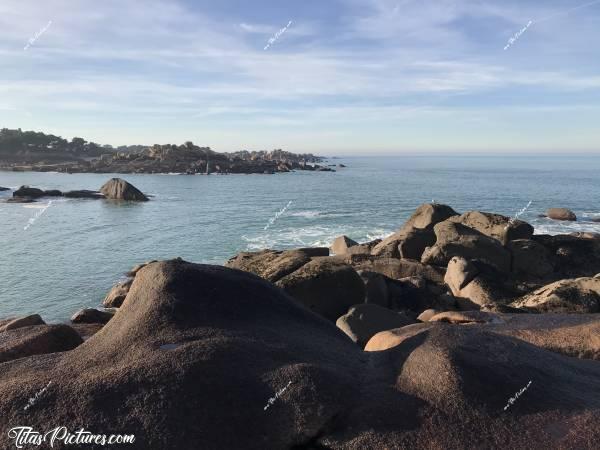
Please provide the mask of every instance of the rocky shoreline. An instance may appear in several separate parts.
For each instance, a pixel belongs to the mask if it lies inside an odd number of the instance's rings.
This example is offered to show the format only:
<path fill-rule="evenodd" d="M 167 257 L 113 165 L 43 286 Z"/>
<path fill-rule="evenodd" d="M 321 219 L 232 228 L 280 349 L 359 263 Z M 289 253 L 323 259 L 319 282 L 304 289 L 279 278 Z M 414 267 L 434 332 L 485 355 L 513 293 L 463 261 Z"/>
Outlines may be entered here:
<path fill-rule="evenodd" d="M 335 172 L 333 167 L 321 165 L 325 158 L 311 154 L 298 154 L 278 149 L 270 151 L 241 151 L 230 153 L 215 152 L 208 147 L 200 147 L 189 141 L 182 145 L 171 144 L 146 146 L 142 145 L 115 148 L 88 142 L 81 138 L 75 138 L 70 142 L 56 136 L 40 133 L 1 129 L 0 134 L 0 170 L 78 173 L 139 173 L 158 174 L 175 173 L 184 175 L 229 174 L 270 174 L 290 172 L 298 170 Z M 345 167 L 342 163 L 336 167 Z"/>
<path fill-rule="evenodd" d="M 304 248 L 282 251 L 241 252 L 221 266 L 194 264 L 182 260 L 152 261 L 133 267 L 126 280 L 110 289 L 103 302 L 105 310 L 85 309 L 72 316 L 72 324 L 46 325 L 39 315 L 0 320 L 0 444 L 8 449 L 7 430 L 21 424 L 41 429 L 50 424 L 136 435 L 136 443 L 123 448 L 306 448 L 428 448 L 594 449 L 600 446 L 600 241 L 596 235 L 535 235 L 528 222 L 476 210 L 460 214 L 447 205 L 423 204 L 397 232 L 383 240 L 359 243 L 341 235 L 330 248 Z M 35 405 L 23 411 L 28 398 L 48 386 Z M 570 214 L 551 212 L 571 221 Z"/>

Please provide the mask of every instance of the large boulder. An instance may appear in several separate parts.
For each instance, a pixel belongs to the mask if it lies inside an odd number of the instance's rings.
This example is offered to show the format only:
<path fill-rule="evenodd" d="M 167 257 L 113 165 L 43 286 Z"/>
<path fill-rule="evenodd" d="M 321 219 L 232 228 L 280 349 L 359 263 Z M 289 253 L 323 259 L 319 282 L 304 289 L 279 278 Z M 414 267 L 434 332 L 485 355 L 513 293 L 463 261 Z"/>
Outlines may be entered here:
<path fill-rule="evenodd" d="M 508 242 L 508 248 L 512 255 L 512 272 L 521 275 L 530 276 L 538 278 L 543 278 L 551 275 L 554 271 L 554 263 L 552 255 L 548 249 L 534 240 L 526 239 L 519 239 Z"/>
<path fill-rule="evenodd" d="M 412 228 L 432 230 L 435 225 L 448 219 L 451 217 L 459 215 L 458 213 L 448 206 L 443 204 L 432 203 L 420 205 L 403 226 L 401 230 L 407 230 Z"/>
<path fill-rule="evenodd" d="M 22 197 L 35 199 L 36 198 L 42 197 L 45 195 L 43 190 L 37 188 L 33 188 L 28 186 L 22 186 L 13 192 L 13 197 Z"/>
<path fill-rule="evenodd" d="M 291 296 L 309 309 L 334 322 L 347 311 L 350 306 L 364 302 L 365 298 L 365 286 L 357 272 L 350 266 L 329 258 L 316 258 L 292 273 L 278 280 L 275 284 L 282 288 Z"/>
<path fill-rule="evenodd" d="M 421 205 L 417 209 L 403 226 L 396 232 L 386 238 L 374 247 L 370 253 L 375 256 L 394 258 L 401 258 L 419 259 L 424 249 L 435 242 L 435 235 L 432 233 L 434 225 L 458 214 L 453 209 L 448 206 L 434 203 Z M 404 245 L 404 241 L 409 241 L 405 244 Z"/>
<path fill-rule="evenodd" d="M 290 448 L 311 443 L 340 414 L 351 409 L 357 399 L 356 382 L 361 372 L 360 350 L 336 327 L 305 309 L 277 288 L 251 274 L 218 266 L 197 265 L 176 260 L 151 264 L 138 272 L 127 300 L 108 324 L 74 351 L 32 359 L 23 359 L 3 365 L 0 376 L 0 449 L 12 446 L 6 430 L 22 424 L 22 410 L 26 400 L 52 380 L 52 384 L 42 400 L 27 412 L 27 425 L 40 430 L 51 421 L 74 431 L 84 422 L 86 429 L 135 435 L 135 449 L 190 448 L 190 442 L 201 442 L 203 448 Z M 225 398 L 235 398 L 240 408 L 212 410 L 209 405 L 222 405 Z M 288 386 L 268 410 L 269 399 Z"/>
<path fill-rule="evenodd" d="M 83 426 L 94 433 L 135 434 L 134 449 L 190 448 L 190 442 L 207 449 L 322 448 L 425 448 L 464 449 L 466 443 L 474 448 L 530 449 L 533 441 L 538 448 L 592 449 L 600 438 L 597 424 L 600 413 L 600 367 L 593 361 L 580 360 L 536 347 L 519 339 L 485 331 L 480 325 L 420 324 L 412 326 L 430 328 L 383 352 L 363 352 L 333 325 L 302 307 L 278 288 L 252 274 L 221 267 L 172 261 L 150 264 L 138 272 L 127 299 L 111 321 L 81 345 L 71 351 L 29 357 L 3 363 L 0 372 L 0 448 L 14 448 L 14 441 L 7 431 L 24 423 L 36 430 L 48 430 L 48 423 L 59 424 L 74 432 Z M 502 411 L 508 400 L 532 380 L 530 388 L 506 411 Z M 49 386 L 24 416 L 23 406 L 51 382 Z"/>
<path fill-rule="evenodd" d="M 257 252 L 242 252 L 227 261 L 224 266 L 253 273 L 258 276 L 272 282 L 275 282 L 284 277 L 292 273 L 312 260 L 313 257 L 326 256 L 330 253 L 328 248 L 302 248 L 298 249 L 285 251 L 265 250 Z"/>
<path fill-rule="evenodd" d="M 506 284 L 507 278 L 506 274 L 498 271 L 495 267 L 478 260 L 469 261 L 460 257 L 453 257 L 450 261 L 446 273 L 445 280 L 446 284 L 450 289 L 457 302 L 459 309 L 465 310 L 478 309 L 483 305 L 496 304 L 504 304 L 518 294 L 512 291 Z"/>
<path fill-rule="evenodd" d="M 100 192 L 108 199 L 133 201 L 148 201 L 149 199 L 140 191 L 135 187 L 126 181 L 119 178 L 113 178 L 107 182 L 100 188 Z"/>
<path fill-rule="evenodd" d="M 600 313 L 600 278 L 581 277 L 583 278 L 562 280 L 552 283 L 537 290 L 532 293 L 527 295 L 513 303 L 513 307 L 522 308 L 538 312 L 553 313 Z"/>
<path fill-rule="evenodd" d="M 440 266 L 446 266 L 453 256 L 459 256 L 468 260 L 477 259 L 484 261 L 494 266 L 504 272 L 508 272 L 510 268 L 511 257 L 509 252 L 505 249 L 499 241 L 484 234 L 474 229 L 453 221 L 448 220 L 435 225 L 434 229 L 437 239 L 435 245 L 427 248 L 423 254 L 421 261 L 424 264 L 432 264 Z"/>
<path fill-rule="evenodd" d="M 27 357 L 27 356 L 68 351 L 78 346 L 83 342 L 78 333 L 69 326 L 60 324 L 62 325 L 39 325 L 22 327 L 6 331 L 0 334 L 0 363 Z"/>
<path fill-rule="evenodd" d="M 429 229 L 409 228 L 403 232 L 403 237 L 398 245 L 398 251 L 400 258 L 407 259 L 420 260 L 424 251 L 426 248 L 435 244 L 436 240 L 435 233 Z"/>
<path fill-rule="evenodd" d="M 351 307 L 347 313 L 339 318 L 336 322 L 336 326 L 342 330 L 354 343 L 355 341 L 362 349 L 372 336 L 381 331 L 393 329 L 405 326 L 417 322 L 405 315 L 374 304 L 362 304 Z"/>
<path fill-rule="evenodd" d="M 569 221 L 576 221 L 577 219 L 575 213 L 568 209 L 564 208 L 551 208 L 546 211 L 546 217 L 556 220 Z"/>
<path fill-rule="evenodd" d="M 343 235 L 336 238 L 333 242 L 330 248 L 333 254 L 339 255 L 347 253 L 350 248 L 359 244 L 355 241 L 344 235 Z"/>
<path fill-rule="evenodd" d="M 459 223 L 476 230 L 488 236 L 501 241 L 505 240 L 508 241 L 516 239 L 530 239 L 534 232 L 533 226 L 523 221 L 510 218 L 502 215 L 477 211 L 471 211 L 458 216 L 452 217 L 449 220 Z"/>
<path fill-rule="evenodd" d="M 455 256 L 449 261 L 444 279 L 444 281 L 451 291 L 453 295 L 460 296 L 461 290 L 467 286 L 479 273 L 479 269 L 472 262 L 461 257 Z"/>

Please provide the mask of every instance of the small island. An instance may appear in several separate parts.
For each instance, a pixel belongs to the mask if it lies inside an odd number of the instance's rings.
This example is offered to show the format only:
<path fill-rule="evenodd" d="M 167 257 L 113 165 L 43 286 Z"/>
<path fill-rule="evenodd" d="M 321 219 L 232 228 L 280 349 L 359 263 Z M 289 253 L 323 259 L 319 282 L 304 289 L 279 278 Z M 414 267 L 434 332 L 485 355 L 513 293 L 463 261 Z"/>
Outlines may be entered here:
<path fill-rule="evenodd" d="M 268 151 L 249 151 L 245 150 L 232 153 L 222 153 L 213 151 L 210 147 L 199 147 L 189 140 L 182 145 L 171 144 L 146 146 L 142 145 L 122 146 L 116 148 L 110 145 L 102 145 L 76 137 L 69 141 L 59 136 L 32 131 L 12 130 L 4 128 L 0 132 L 0 170 L 79 173 L 177 173 L 193 175 L 198 174 L 273 174 L 277 172 L 288 172 L 296 170 L 323 171 L 335 171 L 329 167 L 318 165 L 326 159 L 312 154 L 297 154 L 279 149 Z"/>

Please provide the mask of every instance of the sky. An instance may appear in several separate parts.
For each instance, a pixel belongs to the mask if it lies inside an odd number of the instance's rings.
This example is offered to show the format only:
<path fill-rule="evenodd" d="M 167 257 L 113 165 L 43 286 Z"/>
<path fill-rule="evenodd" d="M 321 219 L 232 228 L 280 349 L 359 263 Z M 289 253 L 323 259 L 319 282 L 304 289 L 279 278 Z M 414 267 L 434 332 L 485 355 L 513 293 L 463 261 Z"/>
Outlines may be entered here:
<path fill-rule="evenodd" d="M 333 155 L 362 155 L 441 152 L 598 152 L 600 143 L 600 1 L 551 0 L 485 1 L 463 0 L 143 0 L 1 0 L 0 9 L 0 127 L 41 131 L 69 138 L 77 136 L 103 144 L 119 145 L 192 142 L 219 151 L 275 149 Z"/>

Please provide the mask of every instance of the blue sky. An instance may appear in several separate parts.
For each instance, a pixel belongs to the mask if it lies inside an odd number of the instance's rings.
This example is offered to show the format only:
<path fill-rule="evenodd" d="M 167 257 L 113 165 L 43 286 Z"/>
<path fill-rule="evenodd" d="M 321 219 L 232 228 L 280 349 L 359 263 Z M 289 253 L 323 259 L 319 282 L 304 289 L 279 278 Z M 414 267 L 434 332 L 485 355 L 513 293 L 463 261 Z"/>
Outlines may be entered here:
<path fill-rule="evenodd" d="M 410 152 L 585 152 L 600 149 L 600 2 L 574 9 L 591 1 L 351 0 L 222 0 L 216 1 L 130 0 L 1 0 L 0 11 L 0 127 L 32 129 L 113 144 L 182 143 L 188 139 L 219 151 L 253 150 L 279 148 L 328 154 L 380 154 Z M 534 23 L 505 51 L 504 46 L 530 21 Z M 291 20 L 291 24 L 266 51 L 263 47 Z M 47 28 L 26 51 L 23 47 L 43 28 Z"/>

